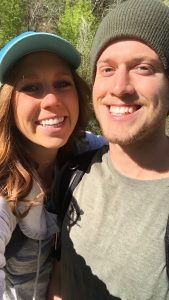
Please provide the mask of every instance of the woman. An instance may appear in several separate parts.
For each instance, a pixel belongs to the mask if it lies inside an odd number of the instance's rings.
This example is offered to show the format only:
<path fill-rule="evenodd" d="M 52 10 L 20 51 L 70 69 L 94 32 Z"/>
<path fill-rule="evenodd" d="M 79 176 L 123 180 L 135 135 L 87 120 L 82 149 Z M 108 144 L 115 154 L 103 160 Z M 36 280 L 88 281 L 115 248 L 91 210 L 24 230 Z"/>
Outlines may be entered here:
<path fill-rule="evenodd" d="M 1 83 L 0 98 L 0 138 L 1 142 L 0 151 L 0 249 L 0 299 L 20 299 L 25 300 L 34 299 L 45 300 L 52 263 L 50 253 L 54 240 L 54 236 L 59 229 L 57 223 L 57 216 L 47 211 L 46 207 L 53 181 L 57 181 L 60 165 L 64 163 L 72 154 L 76 153 L 82 132 L 85 127 L 89 110 L 88 103 L 90 95 L 88 88 L 84 81 L 77 75 L 76 70 L 80 63 L 80 56 L 76 49 L 67 41 L 54 34 L 39 32 L 26 32 L 11 40 L 0 52 L 0 79 Z M 18 225 L 21 233 L 27 237 L 20 249 L 16 249 L 16 254 L 5 261 L 5 249 Z M 104 143 L 90 134 L 90 144 L 83 143 L 83 151 L 93 148 L 92 144 L 94 140 L 94 147 Z"/>

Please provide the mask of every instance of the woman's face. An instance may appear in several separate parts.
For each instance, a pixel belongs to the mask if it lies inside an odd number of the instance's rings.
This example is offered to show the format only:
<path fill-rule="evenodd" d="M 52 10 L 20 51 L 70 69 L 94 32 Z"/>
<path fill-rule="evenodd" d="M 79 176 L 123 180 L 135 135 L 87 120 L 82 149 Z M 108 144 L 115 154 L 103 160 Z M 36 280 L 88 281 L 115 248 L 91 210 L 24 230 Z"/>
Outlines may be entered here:
<path fill-rule="evenodd" d="M 78 118 L 79 110 L 78 97 L 71 70 L 67 64 L 55 54 L 47 52 L 36 52 L 26 56 L 20 61 L 16 67 L 17 72 L 19 76 L 12 99 L 12 103 L 14 112 L 14 117 L 15 123 L 20 132 L 28 139 L 28 150 L 31 150 L 32 155 L 40 155 L 42 150 L 52 155 L 57 153 L 58 149 L 66 144 L 76 125 Z"/>

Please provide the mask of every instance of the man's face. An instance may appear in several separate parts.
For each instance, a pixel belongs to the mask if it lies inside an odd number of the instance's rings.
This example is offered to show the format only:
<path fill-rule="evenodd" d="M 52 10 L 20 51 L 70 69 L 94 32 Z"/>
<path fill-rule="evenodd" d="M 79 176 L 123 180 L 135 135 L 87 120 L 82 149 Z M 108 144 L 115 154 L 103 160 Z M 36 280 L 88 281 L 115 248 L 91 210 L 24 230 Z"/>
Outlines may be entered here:
<path fill-rule="evenodd" d="M 134 40 L 125 40 L 116 42 L 107 47 L 102 53 L 97 62 L 96 76 L 93 88 L 93 102 L 96 115 L 105 136 L 111 143 L 116 143 L 120 145 L 128 145 L 146 138 L 151 139 L 155 136 L 164 134 L 165 130 L 165 121 L 169 108 L 169 82 L 164 70 L 163 66 L 156 52 L 144 43 Z"/>

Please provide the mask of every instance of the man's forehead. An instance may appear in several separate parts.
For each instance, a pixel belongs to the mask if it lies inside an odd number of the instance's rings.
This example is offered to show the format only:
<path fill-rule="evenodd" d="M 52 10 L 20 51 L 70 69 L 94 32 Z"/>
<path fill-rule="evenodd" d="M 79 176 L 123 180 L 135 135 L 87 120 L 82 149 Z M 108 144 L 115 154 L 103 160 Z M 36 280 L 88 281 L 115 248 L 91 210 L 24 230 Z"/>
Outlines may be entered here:
<path fill-rule="evenodd" d="M 127 57 L 133 60 L 139 61 L 142 60 L 150 60 L 159 61 L 160 64 L 162 62 L 161 61 L 157 52 L 149 45 L 139 40 L 131 39 L 125 39 L 127 40 L 121 39 L 123 40 L 116 40 L 111 42 L 104 48 L 97 61 L 97 64 L 110 59 L 114 57 L 119 58 Z"/>

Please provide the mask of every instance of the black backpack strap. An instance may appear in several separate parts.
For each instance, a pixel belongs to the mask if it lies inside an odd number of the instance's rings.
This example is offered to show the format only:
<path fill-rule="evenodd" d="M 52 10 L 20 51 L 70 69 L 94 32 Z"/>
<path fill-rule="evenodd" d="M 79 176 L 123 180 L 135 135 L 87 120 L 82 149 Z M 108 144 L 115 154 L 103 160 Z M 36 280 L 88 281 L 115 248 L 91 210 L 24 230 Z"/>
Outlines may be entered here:
<path fill-rule="evenodd" d="M 18 224 L 17 224 L 15 229 L 12 234 L 12 236 L 9 242 L 6 247 L 5 252 L 5 256 L 6 260 L 12 257 L 17 254 L 17 253 L 23 245 L 27 239 L 27 238 L 22 232 Z"/>
<path fill-rule="evenodd" d="M 61 227 L 62 229 L 62 224 L 66 213 L 70 203 L 72 196 L 72 194 L 75 188 L 81 180 L 84 174 L 87 170 L 95 154 L 98 150 L 93 150 L 84 153 L 76 157 L 67 165 L 66 166 L 63 171 L 62 176 L 60 183 L 59 202 L 58 210 L 57 213 L 60 219 L 61 223 Z M 58 260 L 60 259 L 61 253 L 61 231 L 59 237 L 58 235 L 57 244 L 56 242 L 57 247 L 52 253 L 54 257 Z"/>
<path fill-rule="evenodd" d="M 166 262 L 166 270 L 168 278 L 169 280 L 169 217 L 168 217 L 166 229 L 165 238 L 165 246 Z"/>
<path fill-rule="evenodd" d="M 97 151 L 98 150 L 93 150 L 84 153 L 74 158 L 67 168 L 65 168 L 63 173 L 62 175 L 62 179 L 60 183 L 60 195 L 59 199 L 63 201 L 60 201 L 60 209 L 59 216 L 60 214 L 61 223 L 62 223 L 67 210 L 72 197 L 72 194 L 75 188 L 81 180 L 84 174 L 87 170 L 91 162 L 93 157 Z"/>

